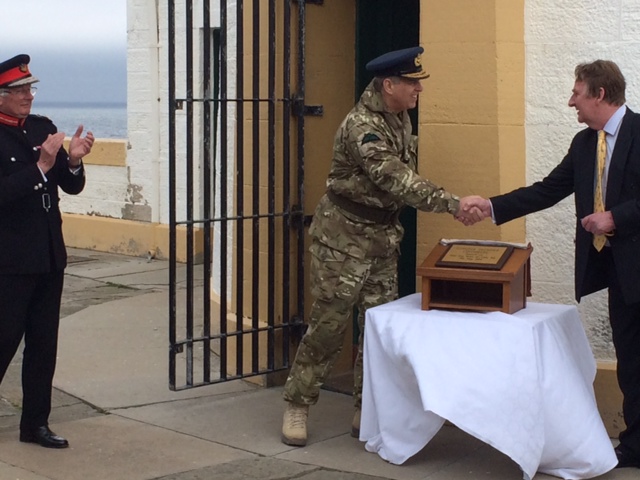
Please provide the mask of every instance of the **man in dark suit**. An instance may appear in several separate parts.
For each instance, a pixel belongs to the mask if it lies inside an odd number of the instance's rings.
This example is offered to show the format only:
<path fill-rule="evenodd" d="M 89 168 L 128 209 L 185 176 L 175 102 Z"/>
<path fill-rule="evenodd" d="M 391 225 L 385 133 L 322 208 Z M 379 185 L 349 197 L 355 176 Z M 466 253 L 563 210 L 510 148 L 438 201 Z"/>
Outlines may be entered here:
<path fill-rule="evenodd" d="M 58 187 L 68 194 L 78 194 L 84 189 L 85 179 L 82 158 L 90 152 L 94 139 L 91 131 L 81 138 L 83 127 L 79 126 L 70 142 L 68 154 L 63 147 L 64 132 L 58 132 L 51 120 L 30 113 L 35 93 L 34 83 L 38 81 L 29 71 L 29 55 L 18 55 L 0 64 L 0 383 L 24 336 L 25 345 L 22 363 L 23 406 L 20 427 L 20 441 L 34 443 L 51 448 L 68 448 L 68 441 L 49 430 L 48 419 L 51 409 L 52 382 L 55 370 L 60 307 L 67 256 L 62 234 Z"/>
<path fill-rule="evenodd" d="M 589 126 L 575 136 L 565 158 L 542 181 L 487 200 L 478 197 L 476 203 L 486 217 L 491 214 L 497 225 L 547 208 L 575 193 L 576 218 L 575 265 L 575 294 L 578 301 L 584 296 L 608 287 L 609 313 L 617 359 L 617 372 L 619 385 L 624 396 L 623 413 L 627 428 L 620 435 L 620 444 L 616 449 L 620 467 L 640 467 L 640 116 L 625 106 L 625 80 L 617 65 L 610 61 L 598 60 L 591 63 L 578 65 L 575 70 L 575 84 L 568 104 L 577 110 L 578 121 Z"/>

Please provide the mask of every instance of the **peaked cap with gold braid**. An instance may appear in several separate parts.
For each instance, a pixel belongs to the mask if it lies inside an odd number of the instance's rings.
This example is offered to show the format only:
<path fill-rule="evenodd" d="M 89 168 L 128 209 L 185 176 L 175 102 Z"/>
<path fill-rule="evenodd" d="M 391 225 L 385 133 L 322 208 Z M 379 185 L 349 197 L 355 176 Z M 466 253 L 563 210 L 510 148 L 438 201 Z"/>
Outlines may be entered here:
<path fill-rule="evenodd" d="M 378 57 L 367 63 L 366 69 L 375 76 L 380 77 L 387 77 L 396 76 L 415 79 L 424 79 L 430 76 L 423 69 L 421 59 L 421 54 L 425 51 L 421 46 L 413 47 L 389 52 Z"/>

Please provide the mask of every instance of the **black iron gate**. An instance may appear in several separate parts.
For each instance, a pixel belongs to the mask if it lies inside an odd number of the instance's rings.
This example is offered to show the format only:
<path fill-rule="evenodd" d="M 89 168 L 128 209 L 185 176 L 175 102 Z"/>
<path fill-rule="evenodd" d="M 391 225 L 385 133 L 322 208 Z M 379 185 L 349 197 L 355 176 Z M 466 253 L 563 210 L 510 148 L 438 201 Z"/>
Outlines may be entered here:
<path fill-rule="evenodd" d="M 289 367 L 291 339 L 299 335 L 304 307 L 304 217 L 302 208 L 304 197 L 304 115 L 310 110 L 305 105 L 305 9 L 310 0 L 168 0 L 168 111 L 170 258 L 170 319 L 169 384 L 172 391 L 285 370 Z"/>

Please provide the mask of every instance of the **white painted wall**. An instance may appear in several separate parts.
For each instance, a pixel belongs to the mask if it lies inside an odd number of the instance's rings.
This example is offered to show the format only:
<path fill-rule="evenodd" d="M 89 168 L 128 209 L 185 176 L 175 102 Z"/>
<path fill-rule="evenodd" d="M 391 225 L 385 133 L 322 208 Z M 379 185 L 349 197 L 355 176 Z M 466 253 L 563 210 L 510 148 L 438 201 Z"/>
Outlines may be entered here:
<path fill-rule="evenodd" d="M 542 179 L 566 154 L 572 137 L 586 125 L 578 124 L 575 110 L 567 105 L 574 82 L 574 67 L 579 63 L 592 61 L 599 58 L 612 60 L 619 65 L 627 81 L 627 105 L 638 112 L 640 101 L 640 0 L 603 0 L 584 2 L 569 0 L 526 0 L 525 5 L 526 80 L 526 131 L 527 184 Z M 533 301 L 574 304 L 574 253 L 575 209 L 572 196 L 551 209 L 528 216 L 526 223 L 527 240 L 535 247 L 532 259 Z M 579 308 L 596 357 L 603 360 L 615 358 L 610 338 L 606 292 L 599 292 L 583 299 Z"/>
<path fill-rule="evenodd" d="M 149 217 L 138 219 L 143 221 L 168 223 L 166 186 L 167 182 L 166 154 L 163 155 L 164 143 L 162 139 L 167 137 L 166 133 L 167 123 L 165 119 L 167 110 L 166 93 L 166 82 L 161 80 L 161 74 L 166 68 L 161 45 L 161 28 L 166 22 L 162 9 L 166 2 L 159 2 L 155 0 L 128 0 L 127 5 L 127 34 L 128 38 L 127 59 L 127 92 L 128 134 L 129 148 L 127 158 L 127 171 L 128 183 L 135 186 L 139 193 L 141 203 L 149 207 Z"/>

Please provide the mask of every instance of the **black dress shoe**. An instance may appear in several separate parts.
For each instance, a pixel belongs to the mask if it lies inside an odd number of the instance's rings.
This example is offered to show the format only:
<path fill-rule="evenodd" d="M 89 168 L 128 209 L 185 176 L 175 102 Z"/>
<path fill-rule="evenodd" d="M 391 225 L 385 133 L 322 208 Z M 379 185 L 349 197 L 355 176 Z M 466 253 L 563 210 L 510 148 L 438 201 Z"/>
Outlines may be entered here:
<path fill-rule="evenodd" d="M 20 436 L 20 442 L 35 443 L 47 448 L 67 448 L 69 445 L 68 441 L 64 438 L 57 435 L 49 429 L 49 427 L 45 425 L 37 428 L 31 431 L 21 431 Z"/>
<path fill-rule="evenodd" d="M 615 452 L 618 460 L 618 463 L 615 468 L 640 468 L 640 458 L 637 458 L 628 454 L 623 450 L 619 448 L 615 448 Z"/>

